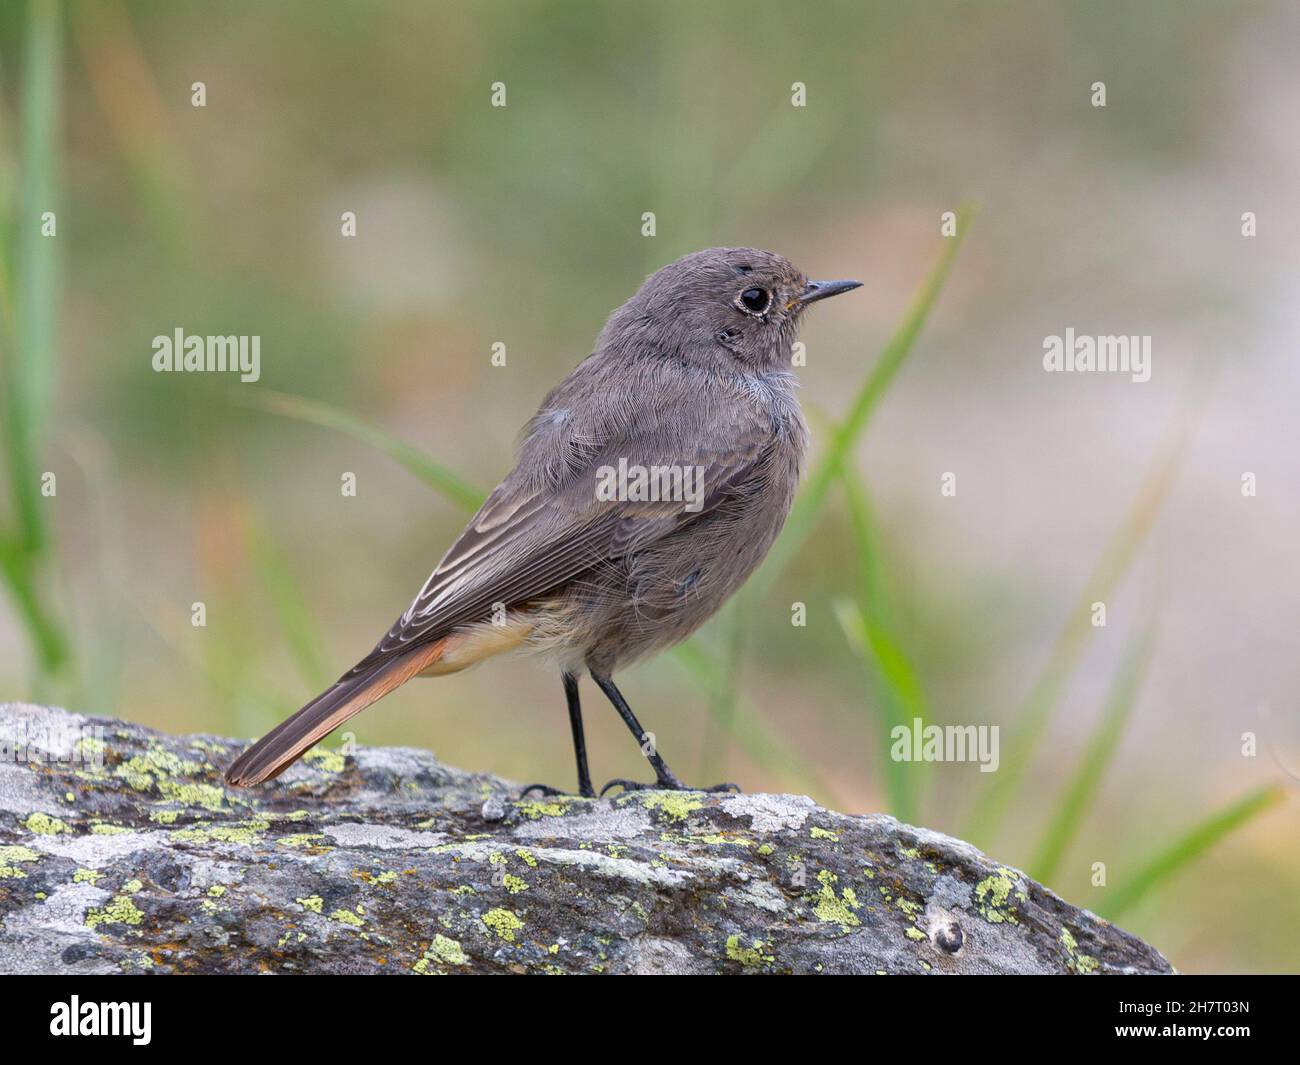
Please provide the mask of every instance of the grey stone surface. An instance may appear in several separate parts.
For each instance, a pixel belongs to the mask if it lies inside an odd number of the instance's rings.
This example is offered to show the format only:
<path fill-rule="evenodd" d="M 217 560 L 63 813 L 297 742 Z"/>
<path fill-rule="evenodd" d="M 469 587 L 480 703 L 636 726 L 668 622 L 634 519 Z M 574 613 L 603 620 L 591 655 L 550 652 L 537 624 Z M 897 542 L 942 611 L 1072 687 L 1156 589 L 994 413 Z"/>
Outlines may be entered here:
<path fill-rule="evenodd" d="M 445 767 L 426 752 L 404 749 L 316 750 L 277 781 L 250 791 L 224 789 L 220 773 L 242 744 L 209 736 L 169 736 L 117 720 L 82 717 L 62 710 L 11 703 L 0 706 L 0 967 L 4 973 L 261 972 L 462 973 L 1166 973 L 1171 967 L 1156 950 L 962 842 L 879 815 L 849 816 L 827 811 L 803 796 L 641 792 L 603 800 L 519 798 L 510 782 Z"/>

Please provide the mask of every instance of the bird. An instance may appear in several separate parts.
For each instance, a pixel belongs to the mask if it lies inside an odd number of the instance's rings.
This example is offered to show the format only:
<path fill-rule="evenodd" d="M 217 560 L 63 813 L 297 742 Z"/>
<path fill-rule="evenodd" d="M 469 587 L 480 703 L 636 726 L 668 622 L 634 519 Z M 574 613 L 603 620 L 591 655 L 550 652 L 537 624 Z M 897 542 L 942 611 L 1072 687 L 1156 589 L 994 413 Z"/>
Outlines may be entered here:
<path fill-rule="evenodd" d="M 337 727 L 412 678 L 449 675 L 505 651 L 535 652 L 559 671 L 569 714 L 580 797 L 595 798 L 585 746 L 579 680 L 585 672 L 605 695 L 640 746 L 656 777 L 651 784 L 616 777 L 602 788 L 685 790 L 613 681 L 615 672 L 684 640 L 717 611 L 757 568 L 780 532 L 792 505 L 810 438 L 796 393 L 792 351 L 804 313 L 816 302 L 860 287 L 858 280 L 811 281 L 787 259 L 771 251 L 736 247 L 699 250 L 658 269 L 608 319 L 590 354 L 550 391 L 522 433 L 515 466 L 495 488 L 404 611 L 369 653 L 324 691 L 240 754 L 225 773 L 229 785 L 249 787 L 274 778 Z M 562 795 L 558 788 L 538 784 L 524 790 Z M 688 790 L 739 790 L 729 783 Z"/>

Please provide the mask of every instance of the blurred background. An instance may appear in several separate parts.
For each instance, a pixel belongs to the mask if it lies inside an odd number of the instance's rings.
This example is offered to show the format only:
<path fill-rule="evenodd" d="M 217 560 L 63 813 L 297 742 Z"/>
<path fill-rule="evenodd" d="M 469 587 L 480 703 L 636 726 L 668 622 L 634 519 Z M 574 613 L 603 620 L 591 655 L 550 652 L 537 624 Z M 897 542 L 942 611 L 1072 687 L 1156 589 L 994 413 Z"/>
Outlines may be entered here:
<path fill-rule="evenodd" d="M 518 429 L 649 271 L 702 246 L 749 245 L 779 250 L 812 276 L 861 278 L 864 289 L 809 316 L 802 393 L 816 432 L 811 475 L 788 533 L 744 596 L 681 650 L 631 670 L 619 682 L 670 763 L 688 780 L 736 779 L 747 791 L 798 790 L 845 812 L 883 811 L 966 838 L 1149 939 L 1185 971 L 1298 971 L 1300 591 L 1297 325 L 1300 9 L 1280 3 L 474 3 L 33 3 L 0 7 L 0 189 L 5 437 L 0 697 L 49 701 L 181 732 L 258 735 L 351 665 L 402 611 L 484 493 L 508 470 Z M 350 724 L 358 743 L 426 746 L 448 763 L 571 787 L 574 775 L 561 684 L 533 661 L 517 659 L 404 688 Z M 1001 726 L 1001 769 L 890 761 L 888 727 L 909 720 Z M 261 336 L 261 380 L 152 372 L 153 337 L 186 333 Z M 1152 335 L 1153 376 L 1045 374 L 1042 339 L 1065 332 Z M 647 772 L 620 722 L 586 683 L 588 741 L 596 780 Z M 956 236 L 940 235 L 946 211 L 960 212 Z"/>

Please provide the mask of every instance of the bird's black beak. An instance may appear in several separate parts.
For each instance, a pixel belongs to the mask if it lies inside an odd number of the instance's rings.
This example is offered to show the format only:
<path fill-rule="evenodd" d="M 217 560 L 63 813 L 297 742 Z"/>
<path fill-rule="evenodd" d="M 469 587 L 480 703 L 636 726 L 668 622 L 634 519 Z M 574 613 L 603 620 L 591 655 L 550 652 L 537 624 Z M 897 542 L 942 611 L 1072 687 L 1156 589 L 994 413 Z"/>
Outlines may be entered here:
<path fill-rule="evenodd" d="M 800 305 L 805 305 L 861 287 L 861 282 L 854 280 L 833 280 L 829 281 L 809 281 L 799 299 Z"/>

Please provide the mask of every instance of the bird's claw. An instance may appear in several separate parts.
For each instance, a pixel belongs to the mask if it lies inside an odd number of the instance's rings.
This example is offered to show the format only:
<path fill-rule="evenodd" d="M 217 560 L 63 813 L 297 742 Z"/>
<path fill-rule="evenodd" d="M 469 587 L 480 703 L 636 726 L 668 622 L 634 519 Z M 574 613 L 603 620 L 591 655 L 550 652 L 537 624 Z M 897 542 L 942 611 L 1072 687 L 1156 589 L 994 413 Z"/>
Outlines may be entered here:
<path fill-rule="evenodd" d="M 575 795 L 562 789 L 538 783 L 526 786 L 520 793 L 518 798 L 522 799 L 534 793 L 544 797 L 595 798 L 595 793 L 589 789 L 584 790 Z"/>
<path fill-rule="evenodd" d="M 546 797 L 561 795 L 566 794 L 560 789 L 539 783 L 534 783 L 523 788 L 519 794 L 519 798 L 524 798 L 535 792 Z"/>
<path fill-rule="evenodd" d="M 624 792 L 654 790 L 691 791 L 710 793 L 738 793 L 742 790 L 734 783 L 727 782 L 705 787 L 692 787 L 677 781 L 659 781 L 647 783 L 616 778 L 606 783 L 598 793 L 601 798 L 612 788 L 621 787 Z"/>

